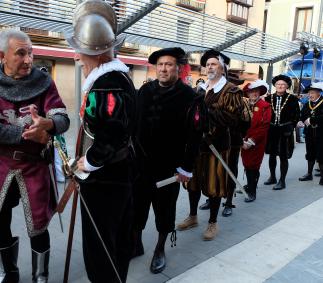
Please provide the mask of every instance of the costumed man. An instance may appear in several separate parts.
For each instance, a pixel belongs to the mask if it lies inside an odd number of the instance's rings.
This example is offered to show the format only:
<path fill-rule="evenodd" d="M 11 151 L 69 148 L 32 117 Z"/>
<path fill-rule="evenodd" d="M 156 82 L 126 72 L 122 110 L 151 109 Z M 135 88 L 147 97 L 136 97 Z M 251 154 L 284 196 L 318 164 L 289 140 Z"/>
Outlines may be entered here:
<path fill-rule="evenodd" d="M 301 181 L 306 181 L 313 180 L 312 172 L 316 160 L 319 165 L 321 176 L 319 183 L 321 185 L 323 185 L 323 178 L 322 174 L 323 170 L 323 98 L 320 94 L 323 90 L 323 83 L 321 82 L 319 83 L 313 83 L 305 90 L 309 95 L 309 101 L 303 107 L 301 111 L 300 120 L 298 124 L 299 127 L 303 127 L 304 129 L 306 148 L 306 154 L 305 156 L 308 163 L 308 170 L 306 174 L 298 179 Z"/>
<path fill-rule="evenodd" d="M 157 79 L 142 86 L 138 94 L 138 105 L 140 116 L 138 122 L 136 149 L 140 171 L 140 175 L 135 184 L 134 196 L 135 212 L 135 231 L 134 235 L 136 245 L 133 257 L 144 254 L 141 238 L 142 231 L 145 227 L 151 203 L 154 210 L 156 227 L 159 235 L 150 267 L 151 273 L 159 273 L 163 271 L 166 265 L 165 250 L 165 244 L 168 234 L 171 233 L 172 246 L 176 244 L 175 218 L 176 214 L 176 204 L 180 187 L 180 182 L 188 182 L 192 175 L 192 171 L 203 131 L 203 127 L 207 125 L 207 111 L 202 98 L 196 95 L 192 88 L 184 84 L 179 77 L 180 68 L 186 63 L 186 54 L 182 48 L 166 48 L 153 52 L 148 59 L 149 63 L 155 65 Z M 177 182 L 168 185 L 160 188 L 156 188 L 156 183 L 172 176 L 177 172 Z"/>
<path fill-rule="evenodd" d="M 271 104 L 272 111 L 271 122 L 266 146 L 265 153 L 269 154 L 269 161 L 270 177 L 263 184 L 268 185 L 275 184 L 272 190 L 283 190 L 286 186 L 285 180 L 288 169 L 288 161 L 292 156 L 294 148 L 294 130 L 299 119 L 300 110 L 297 97 L 292 94 L 287 92 L 287 89 L 290 88 L 292 83 L 290 77 L 283 75 L 278 75 L 272 79 L 272 84 L 276 87 L 276 92 L 266 97 L 265 100 Z M 278 182 L 277 181 L 275 172 L 277 163 L 276 158 L 278 155 L 280 159 L 280 178 Z"/>
<path fill-rule="evenodd" d="M 245 136 L 246 132 L 250 125 L 251 118 L 248 109 L 249 109 L 244 100 L 243 119 L 239 120 L 239 126 L 230 128 L 231 143 L 228 161 L 228 165 L 230 169 L 237 178 L 238 174 L 238 166 L 240 153 L 240 149 L 243 144 L 243 137 Z M 232 203 L 236 185 L 234 181 L 230 178 L 228 178 L 227 187 L 228 185 L 228 192 L 225 203 L 222 204 L 224 208 L 222 212 L 222 216 L 227 217 L 232 215 L 232 210 L 236 206 Z M 244 84 L 244 80 L 240 79 L 238 75 L 230 70 L 228 70 L 228 75 L 227 80 L 237 86 Z M 209 203 L 209 199 L 206 199 L 206 202 L 199 207 L 199 209 L 204 210 L 209 209 L 210 205 Z"/>
<path fill-rule="evenodd" d="M 232 83 L 228 82 L 225 76 L 226 65 L 229 64 L 230 59 L 220 52 L 213 50 L 208 50 L 201 58 L 201 66 L 205 67 L 208 75 L 208 80 L 201 88 L 200 93 L 203 94 L 205 103 L 208 108 L 209 118 L 209 128 L 205 138 L 200 145 L 200 151 L 193 174 L 193 178 L 188 185 L 190 208 L 190 214 L 183 222 L 177 225 L 177 230 L 185 230 L 193 227 L 198 224 L 197 217 L 197 209 L 202 190 L 203 194 L 209 198 L 210 212 L 210 216 L 207 228 L 203 235 L 204 240 L 212 240 L 218 232 L 217 221 L 217 216 L 220 206 L 222 197 L 228 197 L 228 191 L 227 181 L 228 175 L 222 164 L 213 154 L 209 148 L 208 143 L 212 143 L 216 149 L 221 155 L 224 161 L 228 162 L 229 151 L 231 143 L 230 132 L 230 128 L 237 127 L 242 113 L 243 108 L 242 91 Z"/>
<path fill-rule="evenodd" d="M 133 215 L 132 196 L 132 163 L 131 152 L 129 148 L 134 119 L 135 103 L 135 88 L 127 73 L 129 68 L 119 60 L 114 58 L 114 50 L 118 43 L 115 35 L 117 31 L 117 19 L 113 8 L 105 2 L 100 0 L 88 0 L 77 6 L 74 15 L 74 26 L 73 35 L 66 34 L 67 42 L 76 50 L 75 61 L 81 65 L 85 80 L 82 87 L 84 97 L 80 113 L 82 123 L 79 134 L 77 149 L 77 154 L 80 158 L 77 163 L 77 169 L 91 173 L 84 181 L 79 180 L 82 199 L 81 206 L 83 246 L 83 253 L 88 279 L 92 282 L 98 283 L 102 282 L 126 282 L 131 250 L 131 239 L 130 235 Z M 98 233 L 94 227 L 94 222 L 98 230 Z M 88 214 L 88 210 L 92 217 Z"/>
<path fill-rule="evenodd" d="M 50 238 L 47 228 L 55 210 L 57 194 L 53 166 L 53 161 L 50 157 L 52 152 L 47 147 L 54 135 L 65 132 L 69 126 L 69 119 L 66 112 L 66 108 L 59 95 L 54 82 L 49 75 L 32 66 L 33 62 L 32 44 L 30 38 L 23 32 L 11 29 L 1 31 L 0 37 L 0 56 L 2 63 L 0 67 L 0 225 L 1 229 L 0 236 L 0 282 L 14 283 L 19 281 L 19 270 L 17 265 L 18 249 L 18 237 L 13 237 L 11 231 L 12 209 L 19 204 L 19 197 L 21 199 L 25 215 L 28 235 L 30 239 L 32 252 L 32 283 L 47 282 L 48 278 L 48 267 L 50 251 Z"/>
<path fill-rule="evenodd" d="M 246 85 L 243 90 L 248 97 L 248 102 L 252 117 L 250 128 L 247 131 L 246 135 L 243 140 L 243 144 L 241 152 L 242 161 L 245 169 L 247 180 L 247 185 L 245 188 L 248 195 L 245 199 L 245 202 L 253 202 L 256 198 L 256 190 L 260 174 L 259 170 L 264 156 L 264 154 L 268 131 L 271 119 L 271 107 L 269 103 L 260 98 L 261 96 L 267 93 L 269 88 L 268 84 L 265 81 L 257 80 Z"/>

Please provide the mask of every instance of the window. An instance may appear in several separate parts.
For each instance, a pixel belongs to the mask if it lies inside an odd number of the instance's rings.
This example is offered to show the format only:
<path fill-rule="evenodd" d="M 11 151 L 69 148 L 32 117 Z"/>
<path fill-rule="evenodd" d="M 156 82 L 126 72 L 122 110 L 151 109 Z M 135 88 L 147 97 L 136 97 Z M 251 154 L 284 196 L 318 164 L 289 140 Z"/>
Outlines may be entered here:
<path fill-rule="evenodd" d="M 178 19 L 177 24 L 177 39 L 179 42 L 183 42 L 187 43 L 189 38 L 189 29 L 190 23 L 185 20 Z"/>
<path fill-rule="evenodd" d="M 248 7 L 243 6 L 236 3 L 230 2 L 232 3 L 228 3 L 228 7 L 227 18 L 228 20 L 236 23 L 243 24 L 247 23 L 248 19 Z"/>
<path fill-rule="evenodd" d="M 306 8 L 298 8 L 296 9 L 296 13 L 294 27 L 293 36 L 293 40 L 296 38 L 297 32 L 308 32 L 310 33 L 312 29 L 312 23 L 313 9 L 312 7 L 308 7 Z"/>

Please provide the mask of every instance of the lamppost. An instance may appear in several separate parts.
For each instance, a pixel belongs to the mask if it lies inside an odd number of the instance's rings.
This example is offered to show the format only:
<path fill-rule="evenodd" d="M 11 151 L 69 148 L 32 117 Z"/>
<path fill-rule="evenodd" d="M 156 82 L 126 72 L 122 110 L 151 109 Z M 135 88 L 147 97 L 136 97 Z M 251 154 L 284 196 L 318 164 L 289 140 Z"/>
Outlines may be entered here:
<path fill-rule="evenodd" d="M 301 65 L 301 69 L 299 81 L 298 96 L 299 98 L 301 91 L 302 83 L 302 79 L 304 63 L 304 58 L 305 56 L 308 52 L 308 44 L 305 42 L 303 42 L 300 47 L 300 52 L 302 56 Z"/>

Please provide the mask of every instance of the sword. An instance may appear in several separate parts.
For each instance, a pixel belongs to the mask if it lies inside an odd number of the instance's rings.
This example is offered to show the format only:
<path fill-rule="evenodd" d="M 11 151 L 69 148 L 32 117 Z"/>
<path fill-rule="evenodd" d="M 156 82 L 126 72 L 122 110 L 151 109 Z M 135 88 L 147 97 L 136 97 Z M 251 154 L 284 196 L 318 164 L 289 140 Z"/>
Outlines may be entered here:
<path fill-rule="evenodd" d="M 212 143 L 211 143 L 209 139 L 205 138 L 205 140 L 209 147 L 211 151 L 215 156 L 221 163 L 227 172 L 228 174 L 237 186 L 241 191 L 245 197 L 248 197 L 248 195 L 243 187 L 237 179 L 229 167 L 223 159 L 220 154 L 216 149 Z"/>
<path fill-rule="evenodd" d="M 169 178 L 162 180 L 158 182 L 156 182 L 156 187 L 159 188 L 160 188 L 164 186 L 168 185 L 172 183 L 177 182 L 177 176 L 176 175 Z"/>

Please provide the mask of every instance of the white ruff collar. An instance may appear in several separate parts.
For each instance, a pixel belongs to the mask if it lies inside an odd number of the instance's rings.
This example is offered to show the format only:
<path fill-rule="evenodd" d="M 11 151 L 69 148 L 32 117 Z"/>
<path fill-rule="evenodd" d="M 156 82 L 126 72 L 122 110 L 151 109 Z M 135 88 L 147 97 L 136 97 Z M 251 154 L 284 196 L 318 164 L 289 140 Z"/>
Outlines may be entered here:
<path fill-rule="evenodd" d="M 213 89 L 214 93 L 218 93 L 224 86 L 227 82 L 226 78 L 223 75 L 220 80 L 213 86 Z M 202 84 L 201 83 L 201 88 L 205 90 L 207 89 L 209 82 L 207 81 L 206 83 Z"/>
<path fill-rule="evenodd" d="M 128 73 L 129 69 L 125 64 L 118 59 L 113 59 L 113 60 L 107 63 L 105 63 L 96 68 L 92 70 L 84 82 L 82 88 L 83 93 L 88 92 L 91 88 L 94 82 L 100 77 L 104 74 L 110 72 L 114 71 L 118 71 Z"/>

